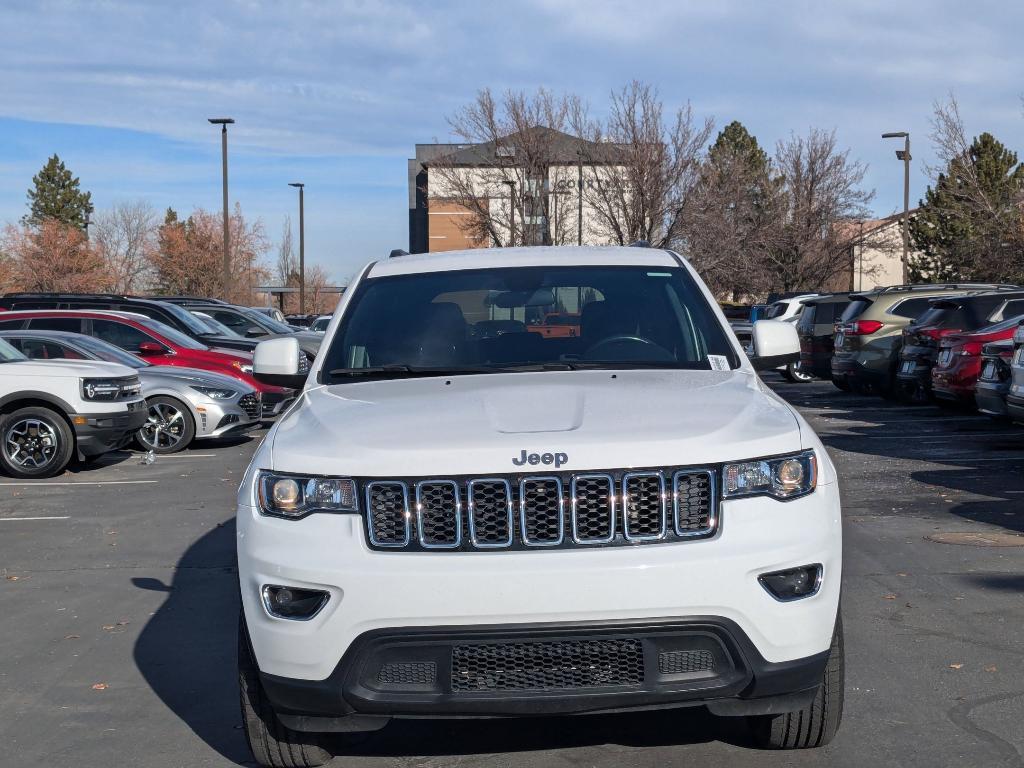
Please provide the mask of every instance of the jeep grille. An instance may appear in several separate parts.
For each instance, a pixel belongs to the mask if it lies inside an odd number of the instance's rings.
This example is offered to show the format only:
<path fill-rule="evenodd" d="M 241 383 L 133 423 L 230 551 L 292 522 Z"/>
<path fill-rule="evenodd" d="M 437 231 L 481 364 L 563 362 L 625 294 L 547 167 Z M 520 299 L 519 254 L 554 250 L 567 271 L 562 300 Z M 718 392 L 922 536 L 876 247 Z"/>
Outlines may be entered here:
<path fill-rule="evenodd" d="M 715 469 L 685 468 L 533 476 L 512 475 L 505 477 L 367 479 L 360 481 L 364 490 L 367 531 L 370 544 L 374 549 L 412 551 L 442 550 L 543 549 L 659 543 L 711 537 L 719 526 Z"/>

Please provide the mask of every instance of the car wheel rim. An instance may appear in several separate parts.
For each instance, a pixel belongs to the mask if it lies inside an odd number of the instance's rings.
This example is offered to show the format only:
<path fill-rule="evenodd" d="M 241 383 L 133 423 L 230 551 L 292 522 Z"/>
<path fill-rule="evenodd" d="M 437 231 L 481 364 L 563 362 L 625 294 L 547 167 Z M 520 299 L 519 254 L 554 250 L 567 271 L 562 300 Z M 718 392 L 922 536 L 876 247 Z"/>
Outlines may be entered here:
<path fill-rule="evenodd" d="M 143 426 L 140 431 L 142 442 L 148 447 L 158 449 L 171 448 L 176 446 L 183 438 L 185 430 L 185 421 L 183 411 L 167 403 L 156 403 L 149 406 L 147 422 Z"/>
<path fill-rule="evenodd" d="M 42 469 L 55 461 L 60 445 L 60 437 L 54 426 L 47 422 L 39 419 L 26 418 L 18 421 L 9 426 L 4 436 L 4 448 L 7 460 L 18 467 Z"/>

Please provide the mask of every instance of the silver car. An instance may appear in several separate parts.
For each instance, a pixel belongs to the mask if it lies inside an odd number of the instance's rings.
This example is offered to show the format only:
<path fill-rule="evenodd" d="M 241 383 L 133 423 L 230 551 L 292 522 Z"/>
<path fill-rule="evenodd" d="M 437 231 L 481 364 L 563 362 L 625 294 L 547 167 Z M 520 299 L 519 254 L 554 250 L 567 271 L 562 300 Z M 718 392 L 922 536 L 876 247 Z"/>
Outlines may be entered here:
<path fill-rule="evenodd" d="M 152 365 L 103 340 L 70 332 L 35 330 L 0 331 L 0 336 L 31 359 L 86 359 L 116 362 L 137 369 L 149 412 L 149 419 L 136 434 L 135 439 L 143 449 L 164 455 L 182 450 L 196 439 L 217 438 L 240 433 L 260 426 L 261 402 L 259 393 L 244 382 L 229 376 L 197 369 Z"/>

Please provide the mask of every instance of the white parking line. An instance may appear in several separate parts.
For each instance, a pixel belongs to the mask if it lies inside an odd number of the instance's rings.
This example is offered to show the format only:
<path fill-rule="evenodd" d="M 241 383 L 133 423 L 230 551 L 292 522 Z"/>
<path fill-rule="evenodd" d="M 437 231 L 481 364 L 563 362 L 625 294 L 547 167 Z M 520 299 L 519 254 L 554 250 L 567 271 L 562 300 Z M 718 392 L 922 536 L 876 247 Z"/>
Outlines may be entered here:
<path fill-rule="evenodd" d="M 31 521 L 54 520 L 65 520 L 70 519 L 70 516 L 41 516 L 39 517 L 0 517 L 0 522 L 9 521 Z"/>
<path fill-rule="evenodd" d="M 154 484 L 160 482 L 157 480 L 122 480 L 118 481 L 78 481 L 56 482 L 6 482 L 0 483 L 0 487 L 52 487 L 75 486 L 96 486 L 119 485 L 148 484 Z"/>
<path fill-rule="evenodd" d="M 163 461 L 169 459 L 197 458 L 215 458 L 219 454 L 211 453 L 200 454 L 196 453 L 177 453 L 179 454 L 157 455 L 156 457 L 156 461 Z M 134 452 L 130 455 L 134 458 L 146 456 L 146 454 L 141 452 Z"/>

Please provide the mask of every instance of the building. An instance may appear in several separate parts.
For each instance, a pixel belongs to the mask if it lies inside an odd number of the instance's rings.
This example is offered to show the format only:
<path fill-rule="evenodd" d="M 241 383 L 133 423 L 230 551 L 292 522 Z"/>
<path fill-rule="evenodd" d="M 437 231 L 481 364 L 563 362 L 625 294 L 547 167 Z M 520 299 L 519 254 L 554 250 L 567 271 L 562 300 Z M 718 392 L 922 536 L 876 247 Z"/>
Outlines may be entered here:
<path fill-rule="evenodd" d="M 850 222 L 844 225 L 851 240 L 849 266 L 845 271 L 835 277 L 828 288 L 835 291 L 866 291 L 878 287 L 902 284 L 906 282 L 902 259 L 903 239 L 902 212 L 885 218 Z M 912 259 L 920 253 L 912 249 L 907 256 Z M 917 209 L 909 211 L 912 217 Z"/>
<path fill-rule="evenodd" d="M 409 252 L 418 253 L 502 245 L 605 244 L 611 240 L 602 230 L 597 204 L 601 191 L 616 180 L 618 146 L 591 142 L 547 127 L 539 127 L 481 144 L 416 144 L 416 156 L 408 161 L 409 229 Z M 595 190 L 594 194 L 580 194 L 583 189 Z"/>

